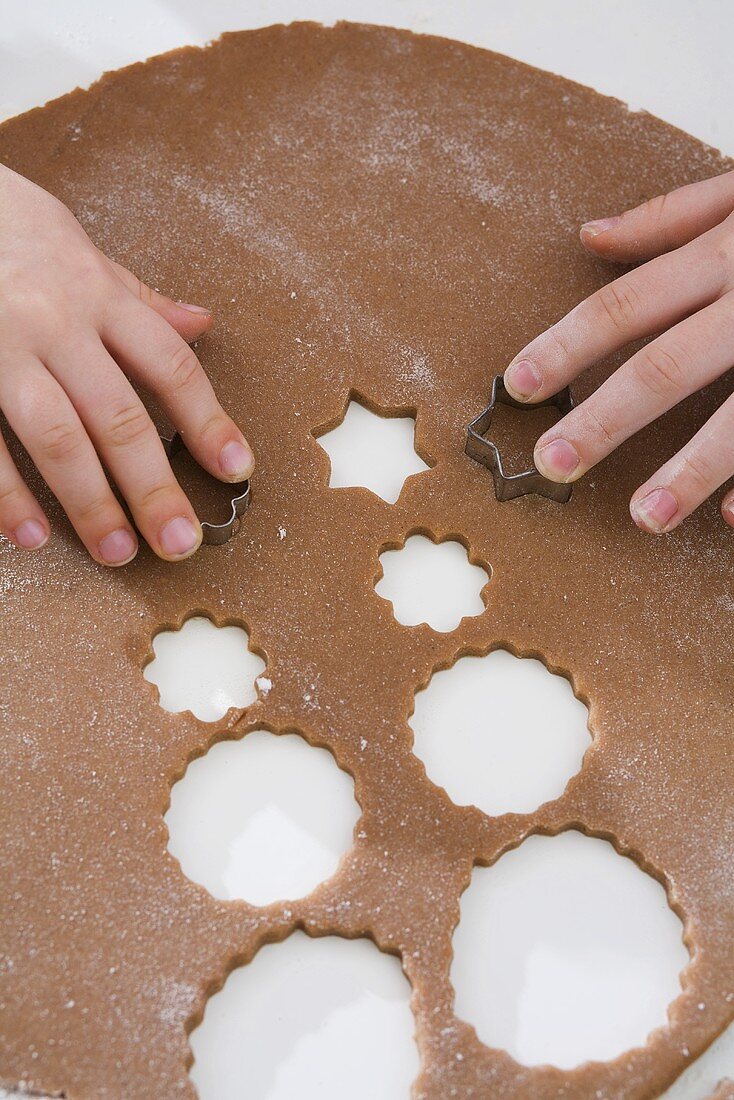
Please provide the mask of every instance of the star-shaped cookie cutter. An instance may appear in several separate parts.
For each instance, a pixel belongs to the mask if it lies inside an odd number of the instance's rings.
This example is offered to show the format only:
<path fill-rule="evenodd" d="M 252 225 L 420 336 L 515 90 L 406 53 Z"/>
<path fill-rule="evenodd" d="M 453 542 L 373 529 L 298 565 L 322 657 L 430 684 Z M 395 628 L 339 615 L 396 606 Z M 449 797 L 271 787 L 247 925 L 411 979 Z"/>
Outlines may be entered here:
<path fill-rule="evenodd" d="M 203 534 L 203 543 L 209 545 L 223 545 L 233 536 L 238 518 L 247 510 L 251 501 L 251 484 L 250 479 L 231 485 L 234 494 L 231 499 L 231 516 L 224 523 L 214 524 L 207 521 L 200 521 Z M 171 437 L 160 436 L 167 457 L 171 460 L 182 451 L 187 450 L 186 446 L 180 434 L 177 432 Z"/>
<path fill-rule="evenodd" d="M 511 475 L 506 473 L 498 446 L 484 437 L 490 426 L 495 407 L 499 403 L 523 411 L 547 407 L 556 407 L 563 417 L 575 406 L 568 386 L 554 396 L 543 401 L 530 404 L 517 401 L 507 392 L 502 374 L 493 378 L 490 403 L 467 427 L 465 453 L 491 471 L 493 477 L 496 499 L 504 502 L 533 492 L 560 503 L 566 503 L 571 498 L 572 484 L 552 482 L 542 475 L 534 466 L 520 473 Z"/>

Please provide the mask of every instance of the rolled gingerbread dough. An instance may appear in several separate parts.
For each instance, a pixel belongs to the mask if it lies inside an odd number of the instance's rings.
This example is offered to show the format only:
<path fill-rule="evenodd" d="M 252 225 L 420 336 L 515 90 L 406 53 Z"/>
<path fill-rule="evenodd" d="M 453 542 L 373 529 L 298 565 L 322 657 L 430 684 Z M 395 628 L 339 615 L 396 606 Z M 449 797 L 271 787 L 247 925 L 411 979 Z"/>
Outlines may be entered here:
<path fill-rule="evenodd" d="M 379 27 L 296 25 L 228 35 L 206 49 L 185 49 L 114 74 L 0 127 L 0 158 L 67 202 L 98 246 L 167 294 L 211 305 L 218 323 L 197 349 L 221 398 L 255 447 L 259 462 L 253 504 L 234 540 L 180 565 L 166 565 L 145 551 L 123 571 L 108 571 L 91 562 L 17 446 L 14 451 L 55 524 L 52 544 L 35 557 L 0 544 L 3 632 L 0 747 L 0 1082 L 77 1099 L 192 1096 L 187 1035 L 230 970 L 299 926 L 314 934 L 369 935 L 400 958 L 411 985 L 423 1069 L 414 1089 L 419 1099 L 656 1097 L 734 1017 L 734 804 L 733 698 L 734 542 L 712 499 L 673 534 L 657 540 L 639 533 L 627 516 L 629 494 L 680 446 L 732 389 L 727 376 L 630 440 L 582 481 L 566 506 L 535 497 L 497 504 L 488 473 L 463 454 L 464 426 L 486 403 L 490 381 L 522 345 L 615 273 L 579 247 L 578 225 L 730 166 L 716 152 L 644 113 L 521 63 L 460 44 Z M 565 1070 L 517 1065 L 505 1052 L 483 1048 L 470 1026 L 455 1017 L 449 975 L 452 934 L 474 863 L 489 864 L 533 832 L 555 833 L 571 826 L 608 839 L 662 882 L 685 925 L 692 961 L 667 1026 L 615 1062 Z M 163 817 L 172 784 L 214 740 L 262 728 L 299 731 L 353 774 L 363 817 L 338 874 L 305 900 L 259 908 L 215 900 L 187 878 L 167 851 Z M 562 797 L 525 816 L 490 817 L 452 804 L 412 755 L 409 721 L 414 694 L 438 667 L 497 646 L 540 657 L 590 703 L 593 744 Z M 248 709 L 212 726 L 163 711 L 142 673 L 155 632 L 196 613 L 247 626 L 273 688 Z M 401 626 L 374 590 L 379 552 L 417 531 L 463 540 L 473 560 L 492 568 L 483 612 L 448 634 Z M 340 420 L 351 393 L 377 410 L 417 414 L 417 448 L 433 469 L 410 479 L 393 507 L 362 489 L 329 489 L 328 461 L 312 434 Z M 619 360 L 608 360 L 578 380 L 576 398 L 587 395 Z"/>

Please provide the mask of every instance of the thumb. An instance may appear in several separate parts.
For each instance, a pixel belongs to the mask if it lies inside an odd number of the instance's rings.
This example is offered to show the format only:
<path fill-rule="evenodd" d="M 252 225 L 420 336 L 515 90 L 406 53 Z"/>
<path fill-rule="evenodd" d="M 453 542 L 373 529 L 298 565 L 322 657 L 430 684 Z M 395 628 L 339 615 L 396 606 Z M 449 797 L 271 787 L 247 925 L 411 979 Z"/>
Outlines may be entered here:
<path fill-rule="evenodd" d="M 174 301 L 151 288 L 126 268 L 107 258 L 115 274 L 126 287 L 145 304 L 165 319 L 179 334 L 188 343 L 199 337 L 211 327 L 213 319 L 211 312 L 203 307 Z"/>

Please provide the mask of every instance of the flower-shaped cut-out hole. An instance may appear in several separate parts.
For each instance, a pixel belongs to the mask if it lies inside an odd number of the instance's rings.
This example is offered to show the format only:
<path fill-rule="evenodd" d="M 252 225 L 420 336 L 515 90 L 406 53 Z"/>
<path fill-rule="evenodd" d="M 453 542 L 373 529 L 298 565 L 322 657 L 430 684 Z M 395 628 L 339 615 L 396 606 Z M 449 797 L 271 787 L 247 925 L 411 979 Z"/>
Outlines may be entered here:
<path fill-rule="evenodd" d="M 419 1067 L 410 1002 L 410 988 L 397 959 L 381 953 L 369 940 L 345 940 L 335 936 L 312 939 L 297 930 L 283 943 L 264 946 L 250 963 L 232 972 L 221 991 L 210 997 L 202 1022 L 189 1036 L 194 1058 L 190 1073 L 200 1100 L 240 1100 L 244 1096 L 272 1100 L 293 1100 L 297 1097 L 317 1097 L 321 1100 L 369 1100 L 407 1097 Z"/>
<path fill-rule="evenodd" d="M 552 674 L 540 660 L 518 657 L 500 648 L 484 657 L 462 656 L 450 668 L 436 672 L 425 689 L 415 694 L 415 710 L 409 721 L 414 733 L 414 752 L 423 762 L 430 780 L 443 787 L 456 804 L 477 806 L 489 814 L 528 813 L 547 801 L 561 795 L 569 780 L 579 769 L 590 740 L 587 708 L 576 698 L 567 678 Z"/>
<path fill-rule="evenodd" d="M 144 678 L 158 687 L 160 706 L 175 713 L 189 711 L 202 721 L 219 721 L 232 707 L 245 708 L 257 699 L 256 682 L 265 668 L 265 662 L 248 648 L 249 637 L 242 628 L 234 626 L 218 627 L 205 617 L 191 617 L 177 630 L 161 630 L 153 639 L 154 658 L 144 668 Z"/>
<path fill-rule="evenodd" d="M 667 1023 L 667 1007 L 681 992 L 679 974 L 689 961 L 680 920 L 669 907 L 663 887 L 632 860 L 619 855 L 610 843 L 572 830 L 555 837 L 533 836 L 490 868 L 475 867 L 471 883 L 461 899 L 461 919 L 454 936 L 451 978 L 456 991 L 456 1015 L 472 1024 L 484 1044 L 507 1051 L 524 1065 L 550 1064 L 568 1070 L 588 1060 L 607 1061 L 632 1048 L 644 1045 L 651 1031 Z"/>
<path fill-rule="evenodd" d="M 375 587 L 376 592 L 384 599 L 392 603 L 395 619 L 404 625 L 413 626 L 426 623 L 436 631 L 447 632 L 454 630 L 464 617 L 480 615 L 486 609 L 480 593 L 489 580 L 489 575 L 481 566 L 471 564 L 467 551 L 461 543 L 452 539 L 437 543 L 422 535 L 415 534 L 409 537 L 401 549 L 384 551 L 379 557 L 383 575 Z"/>
<path fill-rule="evenodd" d="M 213 896 L 226 900 L 241 899 L 262 906 L 283 898 L 295 899 L 307 894 L 336 871 L 340 858 L 352 845 L 354 827 L 360 815 L 351 777 L 339 768 L 329 751 L 311 746 L 298 734 L 277 735 L 258 729 L 238 741 L 221 741 L 190 764 L 184 776 L 172 789 L 170 807 L 165 817 L 169 832 L 169 848 L 188 877 L 206 887 Z"/>
<path fill-rule="evenodd" d="M 429 467 L 416 453 L 414 444 L 415 420 L 410 417 L 386 416 L 377 415 L 352 398 L 341 423 L 335 428 L 322 434 L 315 432 L 319 444 L 330 458 L 331 466 L 329 485 L 333 488 L 363 486 L 389 503 L 396 503 L 407 477 L 426 471 Z"/>

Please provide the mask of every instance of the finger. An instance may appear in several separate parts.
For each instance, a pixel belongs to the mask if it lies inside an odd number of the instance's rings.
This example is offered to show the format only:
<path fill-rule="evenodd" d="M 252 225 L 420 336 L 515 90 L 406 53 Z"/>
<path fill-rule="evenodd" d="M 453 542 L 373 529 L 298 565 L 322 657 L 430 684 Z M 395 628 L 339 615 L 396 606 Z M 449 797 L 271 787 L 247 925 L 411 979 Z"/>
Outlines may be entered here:
<path fill-rule="evenodd" d="M 209 380 L 193 351 L 163 320 L 131 299 L 122 302 L 110 315 L 101 333 L 104 342 L 116 360 L 131 377 L 157 397 L 197 461 L 216 477 L 224 481 L 235 482 L 250 478 L 254 465 L 252 453 L 243 435 L 219 403 Z"/>
<path fill-rule="evenodd" d="M 722 502 L 721 509 L 723 518 L 730 526 L 734 527 L 734 490 L 733 490 L 726 494 Z"/>
<path fill-rule="evenodd" d="M 137 538 L 110 488 L 94 448 L 75 410 L 61 387 L 38 359 L 31 359 L 22 363 L 18 360 L 5 364 L 0 376 L 0 404 L 12 428 L 29 453 L 51 490 L 59 500 L 79 536 L 93 558 L 103 564 L 116 566 L 126 564 L 137 552 Z"/>
<path fill-rule="evenodd" d="M 4 440 L 0 434 L 0 532 L 20 548 L 32 550 L 42 548 L 48 540 L 50 532 L 48 522 L 37 501 L 24 482 L 8 450 Z"/>
<path fill-rule="evenodd" d="M 668 327 L 718 298 L 725 285 L 726 275 L 723 258 L 718 265 L 712 257 L 709 241 L 703 238 L 676 252 L 653 260 L 601 288 L 524 348 L 506 369 L 504 376 L 506 388 L 517 400 L 537 402 L 556 393 L 590 365 L 635 340 Z"/>
<path fill-rule="evenodd" d="M 172 326 L 186 342 L 193 341 L 209 330 L 213 321 L 211 311 L 201 306 L 174 301 L 151 288 L 123 266 L 106 258 L 117 277 L 129 291 L 145 305 L 151 308 Z"/>
<path fill-rule="evenodd" d="M 734 209 L 734 170 L 719 176 L 682 187 L 667 194 L 658 196 L 620 215 L 587 223 L 580 229 L 581 242 L 590 250 L 606 258 L 622 262 L 633 262 L 644 260 L 682 246 L 723 221 Z"/>
<path fill-rule="evenodd" d="M 193 554 L 201 545 L 202 531 L 194 510 L 175 477 L 158 434 L 146 410 L 130 383 L 95 334 L 77 339 L 74 345 L 74 359 L 49 357 L 49 367 L 69 397 L 96 448 L 129 506 L 138 529 L 156 554 L 167 560 L 180 560 Z"/>
<path fill-rule="evenodd" d="M 535 448 L 534 460 L 539 471 L 553 482 L 575 481 L 629 437 L 691 394 L 718 377 L 731 366 L 734 352 L 734 292 L 675 326 L 637 352 L 588 398 L 540 437 Z"/>
<path fill-rule="evenodd" d="M 630 505 L 630 512 L 636 525 L 648 533 L 663 534 L 674 529 L 709 496 L 734 474 L 734 395 L 724 403 L 685 447 L 634 493 Z M 734 526 L 734 513 L 723 507 L 724 518 Z"/>

